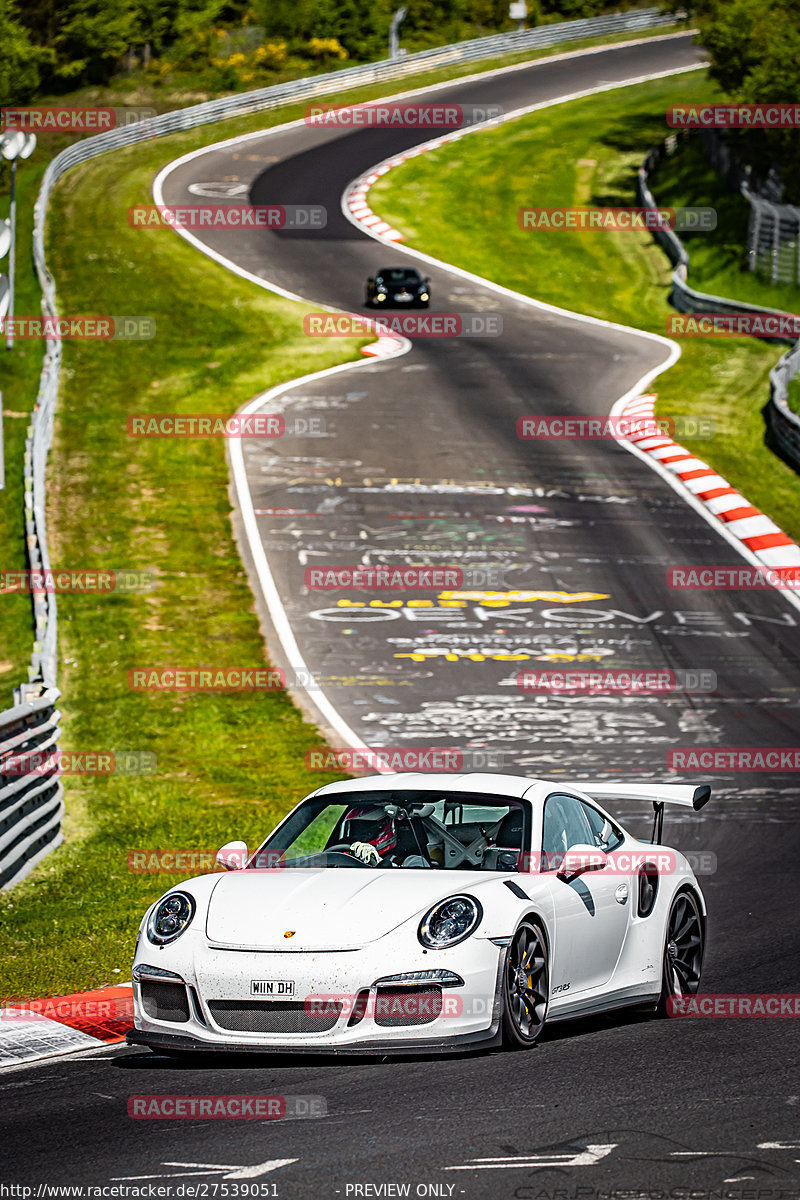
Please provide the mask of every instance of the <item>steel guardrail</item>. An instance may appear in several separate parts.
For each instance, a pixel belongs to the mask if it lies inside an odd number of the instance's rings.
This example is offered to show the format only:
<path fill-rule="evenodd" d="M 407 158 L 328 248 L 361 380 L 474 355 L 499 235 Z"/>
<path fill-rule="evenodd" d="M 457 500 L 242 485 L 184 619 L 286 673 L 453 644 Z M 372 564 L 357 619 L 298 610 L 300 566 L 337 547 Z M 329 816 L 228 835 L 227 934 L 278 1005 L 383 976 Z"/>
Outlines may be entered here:
<path fill-rule="evenodd" d="M 673 266 L 671 303 L 680 312 L 759 313 L 775 313 L 775 309 L 699 292 L 688 285 L 689 254 L 679 237 L 670 228 L 653 229 L 653 235 L 666 252 Z M 800 339 L 787 351 L 770 373 L 770 394 L 767 411 L 770 430 L 781 453 L 796 470 L 800 470 L 800 417 L 790 409 L 788 401 L 788 383 L 800 372 Z M 649 185 L 649 175 L 668 151 L 669 138 L 651 150 L 638 171 L 637 191 L 640 206 L 653 209 L 658 207 Z M 790 341 L 792 339 L 776 337 L 776 341 Z"/>
<path fill-rule="evenodd" d="M 8 887 L 20 881 L 36 863 L 62 842 L 63 789 L 59 769 L 57 747 L 60 713 L 56 705 L 59 695 L 58 689 L 47 689 L 40 695 L 27 698 L 19 697 L 19 703 L 0 715 L 0 888 Z"/>

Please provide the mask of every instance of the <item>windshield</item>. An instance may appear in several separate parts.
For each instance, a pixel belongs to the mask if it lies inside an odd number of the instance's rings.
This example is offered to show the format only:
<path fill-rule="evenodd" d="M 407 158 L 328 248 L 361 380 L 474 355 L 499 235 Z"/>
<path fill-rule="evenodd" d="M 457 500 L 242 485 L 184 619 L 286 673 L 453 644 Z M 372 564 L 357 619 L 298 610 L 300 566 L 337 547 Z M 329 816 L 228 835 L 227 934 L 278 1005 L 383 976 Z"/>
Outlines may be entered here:
<path fill-rule="evenodd" d="M 419 274 L 413 269 L 399 269 L 384 269 L 378 274 L 378 279 L 385 283 L 417 283 L 421 280 Z"/>
<path fill-rule="evenodd" d="M 529 833 L 529 807 L 525 802 L 475 793 L 388 791 L 351 792 L 335 798 L 317 798 L 306 801 L 255 853 L 248 869 L 266 869 L 278 867 L 347 867 L 371 869 L 484 870 L 519 871 Z"/>

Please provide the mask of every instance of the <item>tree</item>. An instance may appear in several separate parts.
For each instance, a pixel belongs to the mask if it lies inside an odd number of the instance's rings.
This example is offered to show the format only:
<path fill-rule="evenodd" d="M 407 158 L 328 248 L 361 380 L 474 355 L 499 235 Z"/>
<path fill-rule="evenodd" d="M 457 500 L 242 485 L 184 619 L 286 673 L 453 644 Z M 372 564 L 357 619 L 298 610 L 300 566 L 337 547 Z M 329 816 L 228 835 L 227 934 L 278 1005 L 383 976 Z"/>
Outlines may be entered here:
<path fill-rule="evenodd" d="M 40 68 L 48 57 L 46 52 L 32 44 L 28 31 L 21 22 L 13 0 L 0 0 L 0 98 L 0 106 L 26 103 L 36 94 L 40 80 Z"/>
<path fill-rule="evenodd" d="M 388 0 L 256 0 L 255 7 L 258 23 L 264 26 L 266 39 L 281 38 L 297 45 L 312 38 L 337 38 L 351 56 L 356 59 L 375 58 L 385 55 L 388 42 L 388 30 L 393 8 Z"/>
<path fill-rule="evenodd" d="M 796 104 L 800 91 L 800 0 L 701 0 L 696 10 L 701 40 L 711 59 L 710 74 L 720 85 L 727 101 L 740 104 Z M 800 200 L 800 133 L 796 130 L 744 131 L 731 137 L 731 147 L 742 160 L 751 164 L 757 175 L 763 177 L 772 166 L 776 166 L 785 186 L 788 199 Z"/>
<path fill-rule="evenodd" d="M 134 0 L 68 0 L 59 13 L 59 25 L 53 40 L 56 57 L 55 76 L 72 87 L 84 83 L 106 84 L 112 76 L 119 60 L 136 38 L 136 14 Z"/>

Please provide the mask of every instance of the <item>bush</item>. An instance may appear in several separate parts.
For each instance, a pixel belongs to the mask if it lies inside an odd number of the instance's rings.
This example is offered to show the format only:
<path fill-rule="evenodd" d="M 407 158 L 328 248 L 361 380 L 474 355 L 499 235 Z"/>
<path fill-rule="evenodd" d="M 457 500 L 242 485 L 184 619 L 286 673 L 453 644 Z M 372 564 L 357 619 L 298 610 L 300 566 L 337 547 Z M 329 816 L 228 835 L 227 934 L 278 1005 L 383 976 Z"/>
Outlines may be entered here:
<path fill-rule="evenodd" d="M 343 60 L 347 58 L 348 54 L 337 38 L 314 38 L 310 39 L 302 49 L 304 55 L 317 61 L 326 62 L 334 59 Z"/>
<path fill-rule="evenodd" d="M 257 66 L 269 69 L 279 69 L 285 64 L 288 56 L 288 47 L 286 41 L 272 41 L 264 44 L 257 49 L 254 56 L 254 61 Z"/>

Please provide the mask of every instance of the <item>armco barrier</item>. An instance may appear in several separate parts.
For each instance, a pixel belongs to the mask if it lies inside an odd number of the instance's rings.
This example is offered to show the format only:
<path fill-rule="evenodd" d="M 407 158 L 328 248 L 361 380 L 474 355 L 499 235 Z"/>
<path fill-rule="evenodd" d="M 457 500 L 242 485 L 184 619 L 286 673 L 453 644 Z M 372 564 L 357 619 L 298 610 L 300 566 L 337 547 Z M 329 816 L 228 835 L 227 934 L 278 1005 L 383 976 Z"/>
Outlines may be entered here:
<path fill-rule="evenodd" d="M 775 311 L 760 306 L 698 292 L 688 285 L 689 255 L 683 243 L 671 229 L 664 228 L 654 231 L 655 238 L 664 249 L 673 265 L 671 303 L 680 312 L 708 312 L 731 313 Z M 789 408 L 787 396 L 788 383 L 800 370 L 800 339 L 770 372 L 770 396 L 768 408 L 769 425 L 780 451 L 795 468 L 800 470 L 800 418 Z M 649 186 L 649 173 L 675 145 L 675 138 L 673 134 L 650 152 L 638 172 L 638 198 L 641 206 L 655 209 L 657 205 Z"/>
<path fill-rule="evenodd" d="M 644 30 L 675 22 L 673 16 L 655 7 L 482 38 L 285 83 L 192 106 L 78 141 L 57 155 L 45 170 L 34 211 L 33 255 L 42 291 L 42 312 L 48 316 L 56 316 L 56 288 L 45 259 L 45 229 L 47 209 L 52 187 L 68 169 L 101 154 L 160 136 L 309 99 L 369 83 L 401 79 L 423 71 L 551 46 L 573 40 Z M 23 803 L 4 800 L 25 790 L 19 780 L 0 789 L 0 867 L 0 888 L 14 882 L 60 840 L 61 784 L 46 784 L 38 777 Z M 48 340 L 36 404 L 29 428 L 25 453 L 25 522 L 30 568 L 50 570 L 45 519 L 45 466 L 52 435 L 61 364 L 61 342 Z M 6 729 L 14 730 L 25 716 L 49 711 L 54 742 L 58 715 L 53 708 L 57 677 L 57 607 L 55 593 L 44 591 L 33 596 L 35 634 L 28 678 L 42 696 L 30 705 L 22 705 L 0 714 L 0 754 Z M 6 857 L 2 846 L 14 847 Z"/>
<path fill-rule="evenodd" d="M 800 471 L 800 417 L 790 409 L 788 402 L 788 384 L 800 371 L 800 340 L 794 348 L 783 356 L 770 373 L 771 392 L 768 413 L 769 424 L 775 439 L 782 453 L 795 469 Z"/>
<path fill-rule="evenodd" d="M 17 882 L 46 854 L 62 841 L 60 827 L 63 810 L 62 785 L 54 756 L 50 759 L 47 753 L 55 750 L 58 738 L 60 714 L 56 706 L 59 695 L 57 689 L 46 689 L 41 694 L 25 698 L 26 689 L 21 689 L 20 702 L 0 716 L 0 887 L 7 887 Z M 22 775 L 18 760 L 35 754 L 39 767 Z M 38 693 L 38 686 L 30 690 Z"/>

